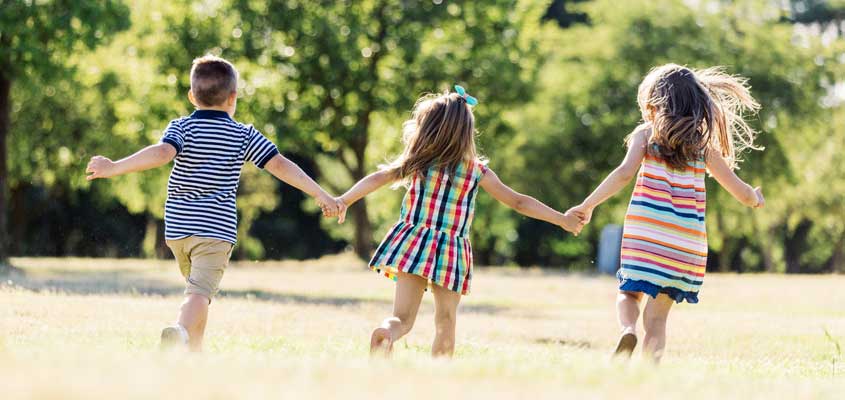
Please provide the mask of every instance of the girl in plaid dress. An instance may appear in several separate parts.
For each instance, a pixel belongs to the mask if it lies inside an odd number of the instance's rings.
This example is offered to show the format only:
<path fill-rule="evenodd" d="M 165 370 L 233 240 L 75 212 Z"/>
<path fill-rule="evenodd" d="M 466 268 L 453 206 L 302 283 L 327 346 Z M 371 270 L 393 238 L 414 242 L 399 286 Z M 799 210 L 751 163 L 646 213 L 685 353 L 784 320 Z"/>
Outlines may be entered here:
<path fill-rule="evenodd" d="M 418 100 L 411 119 L 404 124 L 404 152 L 395 160 L 357 183 L 339 199 L 348 206 L 373 191 L 389 183 L 401 184 L 407 188 L 398 221 L 382 241 L 369 264 L 370 268 L 396 281 L 393 314 L 374 330 L 371 337 L 371 353 L 390 353 L 393 343 L 411 330 L 425 290 L 430 283 L 434 297 L 436 335 L 432 348 L 433 356 L 453 354 L 457 307 L 462 295 L 469 294 L 473 260 L 469 236 L 479 186 L 504 204 L 527 216 L 549 222 L 577 234 L 581 227 L 580 219 L 572 215 L 565 215 L 528 196 L 516 192 L 504 184 L 476 153 L 474 119 L 470 106 L 477 105 L 477 100 L 467 94 L 461 86 L 455 86 L 457 92 L 426 96 Z"/>

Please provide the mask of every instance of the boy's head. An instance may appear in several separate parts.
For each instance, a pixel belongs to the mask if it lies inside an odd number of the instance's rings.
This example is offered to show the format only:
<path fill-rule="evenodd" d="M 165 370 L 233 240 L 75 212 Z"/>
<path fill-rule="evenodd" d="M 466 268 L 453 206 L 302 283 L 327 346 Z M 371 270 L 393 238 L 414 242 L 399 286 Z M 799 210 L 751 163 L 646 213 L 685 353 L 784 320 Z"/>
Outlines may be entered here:
<path fill-rule="evenodd" d="M 233 114 L 237 91 L 238 72 L 232 64 L 224 59 L 213 55 L 206 55 L 201 57 L 194 59 L 190 75 L 190 81 L 191 85 L 190 94 L 191 101 L 199 108 L 232 108 Z"/>

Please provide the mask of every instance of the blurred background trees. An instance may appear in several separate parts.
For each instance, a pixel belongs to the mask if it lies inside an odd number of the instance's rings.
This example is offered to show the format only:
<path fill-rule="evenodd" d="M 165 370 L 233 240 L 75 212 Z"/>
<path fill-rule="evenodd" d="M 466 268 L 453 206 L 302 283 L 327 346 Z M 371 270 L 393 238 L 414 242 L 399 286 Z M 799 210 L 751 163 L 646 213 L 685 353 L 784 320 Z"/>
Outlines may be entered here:
<path fill-rule="evenodd" d="M 711 270 L 811 272 L 845 270 L 845 158 L 844 73 L 845 49 L 842 32 L 845 3 L 838 1 L 547 1 L 488 0 L 482 1 L 246 1 L 175 2 L 158 0 L 115 2 L 2 2 L 0 33 L 0 76 L 12 79 L 8 141 L 8 235 L 2 234 L 12 255 L 164 256 L 162 212 L 168 168 L 89 185 L 84 179 L 84 165 L 94 153 L 118 158 L 157 140 L 169 120 L 192 111 L 186 97 L 191 59 L 208 52 L 231 59 L 241 72 L 238 120 L 253 124 L 328 188 L 338 193 L 399 151 L 402 122 L 421 93 L 443 91 L 460 82 L 482 102 L 476 109 L 481 149 L 504 181 L 562 210 L 577 203 L 624 157 L 623 139 L 640 119 L 635 101 L 636 87 L 650 67 L 670 61 L 696 67 L 723 65 L 732 73 L 748 76 L 763 110 L 752 119 L 765 151 L 746 154 L 739 175 L 765 190 L 768 208 L 753 213 L 737 204 L 714 181 L 708 181 Z M 351 210 L 351 222 L 341 226 L 320 218 L 317 207 L 298 192 L 247 165 L 239 197 L 240 237 L 236 258 L 308 258 L 350 249 L 365 258 L 396 218 L 403 190 L 382 190 Z M 473 237 L 477 261 L 486 264 L 540 265 L 579 270 L 590 269 L 601 226 L 620 222 L 630 193 L 624 193 L 599 209 L 583 236 L 576 239 L 550 225 L 524 218 L 481 195 Z"/>
<path fill-rule="evenodd" d="M 75 67 L 67 58 L 78 52 L 89 51 L 102 43 L 115 33 L 128 27 L 128 8 L 119 1 L 106 1 L 94 3 L 70 1 L 54 1 L 39 3 L 3 0 L 0 4 L 0 265 L 4 265 L 10 250 L 17 254 L 18 247 L 9 234 L 7 220 L 10 213 L 14 216 L 25 211 L 16 207 L 12 214 L 7 207 L 7 187 L 19 187 L 22 179 L 38 180 L 46 190 L 58 179 L 68 180 L 72 172 L 63 169 L 70 157 L 69 147 L 86 142 L 87 132 L 97 124 L 96 118 L 76 118 L 75 105 Z M 27 98 L 40 107 L 22 113 L 21 109 Z M 55 129 L 64 131 L 62 137 L 55 137 L 50 133 Z M 26 155 L 16 154 L 15 150 L 27 150 Z M 22 230 L 13 219 L 15 231 Z"/>

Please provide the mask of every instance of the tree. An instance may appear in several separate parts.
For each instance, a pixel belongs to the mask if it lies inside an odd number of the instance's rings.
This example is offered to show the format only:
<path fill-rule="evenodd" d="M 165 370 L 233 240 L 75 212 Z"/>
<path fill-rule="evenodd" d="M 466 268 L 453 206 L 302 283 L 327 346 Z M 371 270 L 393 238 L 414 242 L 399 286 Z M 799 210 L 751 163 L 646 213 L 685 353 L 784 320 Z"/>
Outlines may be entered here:
<path fill-rule="evenodd" d="M 829 189 L 842 180 L 833 178 L 842 164 L 840 152 L 819 151 L 842 139 L 842 129 L 834 122 L 843 107 L 829 89 L 842 79 L 842 68 L 836 60 L 844 42 L 838 38 L 826 44 L 814 30 L 801 31 L 760 5 L 719 3 L 718 10 L 707 10 L 678 1 L 652 2 L 630 2 L 596 1 L 582 6 L 592 24 L 574 26 L 561 32 L 556 41 L 562 43 L 542 79 L 545 89 L 517 120 L 539 126 L 518 153 L 533 155 L 514 174 L 528 187 L 539 188 L 559 201 L 555 204 L 562 209 L 581 200 L 624 156 L 623 138 L 641 119 L 635 102 L 637 85 L 651 67 L 670 61 L 695 67 L 723 65 L 731 72 L 750 78 L 753 93 L 764 107 L 751 121 L 761 133 L 758 143 L 767 149 L 746 154 L 739 175 L 753 183 L 762 184 L 769 198 L 766 210 L 750 213 L 711 181 L 708 185 L 708 222 L 712 259 L 719 269 L 783 270 L 799 272 L 818 271 L 831 256 L 842 231 L 842 192 Z M 520 228 L 519 246 L 529 249 L 520 263 L 547 263 L 569 253 L 572 261 L 580 258 L 579 249 L 570 240 L 550 239 L 536 222 L 526 220 Z M 629 196 L 619 194 L 594 221 L 596 226 L 620 221 Z M 585 234 L 595 244 L 598 229 L 586 229 Z M 532 173 L 545 168 L 558 172 L 554 175 Z M 813 174 L 806 173 L 809 164 L 813 164 Z"/>
<path fill-rule="evenodd" d="M 17 79 L 29 80 L 47 76 L 63 75 L 70 77 L 73 72 L 64 68 L 62 58 L 73 51 L 83 48 L 92 48 L 101 43 L 114 32 L 124 29 L 128 26 L 128 10 L 120 1 L 82 2 L 60 0 L 45 2 L 26 2 L 5 0 L 0 8 L 0 83 L 0 264 L 4 264 L 8 258 L 7 243 L 8 234 L 7 219 L 7 139 L 11 126 L 12 87 Z"/>
<path fill-rule="evenodd" d="M 482 131 L 493 137 L 507 129 L 497 113 L 507 105 L 527 101 L 531 94 L 531 76 L 537 56 L 533 35 L 544 8 L 534 3 L 508 0 L 438 4 L 423 2 L 416 4 L 388 0 L 347 2 L 343 1 L 300 2 L 279 0 L 264 2 L 234 0 L 222 6 L 227 11 L 206 10 L 216 22 L 211 30 L 206 30 L 208 18 L 187 16 L 170 20 L 171 33 L 183 46 L 164 47 L 162 57 L 179 66 L 187 56 L 193 56 L 209 50 L 208 44 L 216 42 L 224 55 L 237 61 L 248 60 L 265 69 L 264 81 L 276 82 L 277 86 L 264 92 L 269 100 L 263 100 L 264 107 L 252 110 L 257 121 L 273 121 L 275 130 L 292 147 L 303 153 L 328 155 L 318 167 L 325 171 L 334 162 L 345 177 L 326 177 L 325 181 L 339 191 L 341 185 L 362 178 L 373 166 L 368 154 L 375 138 L 399 143 L 396 136 L 389 138 L 374 129 L 377 118 L 385 118 L 397 127 L 420 93 L 445 89 L 460 81 L 482 99 L 482 106 L 478 108 Z M 367 201 L 361 201 L 350 210 L 354 228 L 354 249 L 359 256 L 368 258 L 373 242 L 373 229 Z"/>

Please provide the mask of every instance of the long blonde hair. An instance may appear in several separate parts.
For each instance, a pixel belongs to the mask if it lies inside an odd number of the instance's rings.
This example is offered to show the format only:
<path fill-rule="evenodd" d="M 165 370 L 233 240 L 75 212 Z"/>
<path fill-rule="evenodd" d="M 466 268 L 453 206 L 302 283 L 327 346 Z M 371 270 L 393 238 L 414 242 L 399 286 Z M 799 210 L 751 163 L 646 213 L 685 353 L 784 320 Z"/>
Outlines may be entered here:
<path fill-rule="evenodd" d="M 416 174 L 424 174 L 430 167 L 445 168 L 451 176 L 461 163 L 478 159 L 474 138 L 475 134 L 474 116 L 465 99 L 456 93 L 446 92 L 442 94 L 429 94 L 422 97 L 416 102 L 411 118 L 403 123 L 403 136 L 404 150 L 398 157 L 388 164 L 380 166 L 380 169 L 393 172 L 400 182 L 405 182 Z"/>
<path fill-rule="evenodd" d="M 747 149 L 761 150 L 753 144 L 757 132 L 743 119 L 746 113 L 755 113 L 761 107 L 750 93 L 746 78 L 727 74 L 721 66 L 697 70 L 674 64 L 666 64 L 652 69 L 639 86 L 637 101 L 644 120 L 652 125 L 652 135 L 648 143 L 657 145 L 655 149 L 648 145 L 648 151 L 662 158 L 674 167 L 683 168 L 689 162 L 699 158 L 710 150 L 716 151 L 727 160 L 732 168 L 736 168 L 741 153 Z"/>

